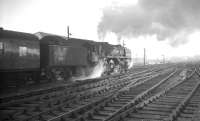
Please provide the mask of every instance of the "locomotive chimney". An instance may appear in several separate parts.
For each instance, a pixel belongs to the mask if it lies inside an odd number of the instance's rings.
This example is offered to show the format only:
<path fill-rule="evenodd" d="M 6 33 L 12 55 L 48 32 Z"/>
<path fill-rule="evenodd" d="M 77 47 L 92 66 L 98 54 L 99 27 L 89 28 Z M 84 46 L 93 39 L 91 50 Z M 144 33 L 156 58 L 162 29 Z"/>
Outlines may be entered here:
<path fill-rule="evenodd" d="M 123 41 L 123 46 L 124 52 L 124 56 L 126 56 L 126 53 L 124 40 Z"/>

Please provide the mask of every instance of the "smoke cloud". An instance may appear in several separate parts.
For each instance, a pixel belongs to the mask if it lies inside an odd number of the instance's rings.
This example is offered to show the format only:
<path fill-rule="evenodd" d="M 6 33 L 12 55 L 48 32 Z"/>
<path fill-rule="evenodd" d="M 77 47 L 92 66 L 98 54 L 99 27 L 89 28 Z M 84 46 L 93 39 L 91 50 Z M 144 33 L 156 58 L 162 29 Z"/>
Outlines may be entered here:
<path fill-rule="evenodd" d="M 149 35 L 156 35 L 158 40 L 166 40 L 166 39 L 170 40 L 170 45 L 175 47 L 179 45 L 183 44 L 187 42 L 187 35 L 195 31 L 200 29 L 200 4 L 200 0 L 138 0 L 137 5 L 121 6 L 113 6 L 107 7 L 103 9 L 103 15 L 101 20 L 98 26 L 98 30 L 99 38 L 102 39 L 106 36 L 107 33 L 112 32 L 116 34 L 119 38 L 124 37 L 135 37 Z"/>

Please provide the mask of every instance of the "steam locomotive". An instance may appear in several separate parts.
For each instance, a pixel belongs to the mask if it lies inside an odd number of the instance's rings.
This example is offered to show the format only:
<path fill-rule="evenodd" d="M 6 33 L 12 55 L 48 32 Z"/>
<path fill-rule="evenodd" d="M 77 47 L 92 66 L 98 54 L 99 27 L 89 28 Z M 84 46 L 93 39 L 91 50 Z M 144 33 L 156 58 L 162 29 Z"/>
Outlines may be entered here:
<path fill-rule="evenodd" d="M 120 45 L 111 45 L 105 42 L 97 42 L 90 40 L 71 38 L 49 34 L 42 35 L 40 34 L 32 34 L 1 29 L 0 30 L 0 70 L 1 88 L 15 87 L 19 87 L 31 83 L 40 83 L 41 80 L 55 81 L 64 80 L 68 80 L 71 76 L 89 75 L 93 71 L 94 67 L 101 63 L 105 70 L 103 74 L 111 74 L 115 72 L 123 72 L 128 68 L 128 64 L 131 60 L 131 54 L 130 50 Z"/>

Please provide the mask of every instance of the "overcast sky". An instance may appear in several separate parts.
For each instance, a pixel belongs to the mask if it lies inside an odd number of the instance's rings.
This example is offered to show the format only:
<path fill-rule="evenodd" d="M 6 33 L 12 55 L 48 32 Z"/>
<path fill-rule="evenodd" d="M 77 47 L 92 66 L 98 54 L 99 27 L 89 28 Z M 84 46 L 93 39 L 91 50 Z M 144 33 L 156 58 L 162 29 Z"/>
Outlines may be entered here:
<path fill-rule="evenodd" d="M 107 41 L 113 44 L 122 43 L 122 40 L 125 40 L 126 46 L 130 48 L 133 52 L 134 57 L 142 57 L 143 48 L 146 48 L 147 52 L 147 58 L 154 59 L 161 59 L 163 54 L 168 58 L 176 56 L 181 57 L 191 57 L 200 54 L 200 14 L 200 0 L 109 0 L 37 0 L 0 0 L 0 26 L 6 29 L 34 33 L 39 31 L 61 35 L 67 35 L 67 27 L 69 24 L 72 37 L 91 39 L 97 41 Z"/>

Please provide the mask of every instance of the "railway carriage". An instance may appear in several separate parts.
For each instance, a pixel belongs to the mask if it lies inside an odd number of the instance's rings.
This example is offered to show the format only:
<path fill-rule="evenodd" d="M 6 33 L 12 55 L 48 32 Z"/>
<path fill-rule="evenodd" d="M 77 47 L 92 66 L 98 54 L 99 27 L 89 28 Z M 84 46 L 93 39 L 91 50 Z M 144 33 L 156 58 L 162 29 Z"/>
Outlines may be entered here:
<path fill-rule="evenodd" d="M 19 32 L 9 31 L 5 30 L 1 30 L 0 33 L 0 63 L 1 87 L 3 88 L 8 86 L 4 86 L 7 85 L 16 87 L 18 85 L 23 85 L 28 82 L 36 81 L 37 80 L 38 70 L 40 67 L 40 50 L 39 41 L 37 37 L 31 34 Z"/>

